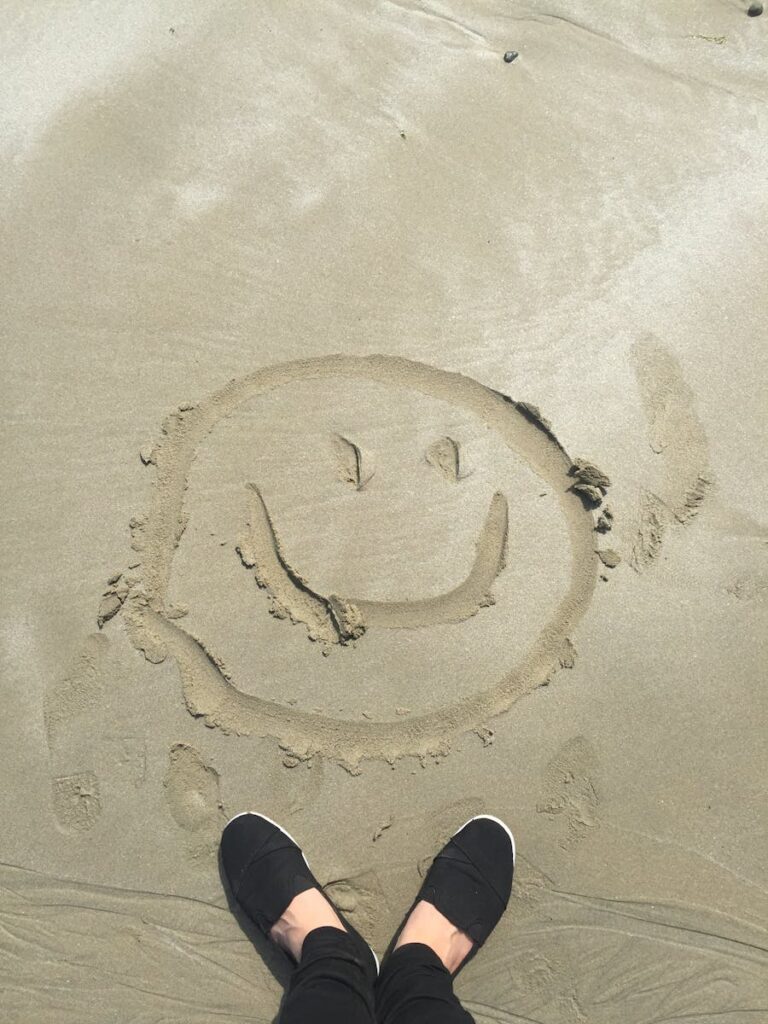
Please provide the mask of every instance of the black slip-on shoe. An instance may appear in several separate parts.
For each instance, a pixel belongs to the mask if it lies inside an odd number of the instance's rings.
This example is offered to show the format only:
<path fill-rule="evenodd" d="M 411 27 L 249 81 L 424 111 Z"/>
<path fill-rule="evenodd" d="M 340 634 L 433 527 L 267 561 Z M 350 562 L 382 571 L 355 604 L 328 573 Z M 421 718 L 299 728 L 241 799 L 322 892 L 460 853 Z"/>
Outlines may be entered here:
<path fill-rule="evenodd" d="M 290 834 L 266 816 L 253 812 L 244 812 L 231 819 L 223 830 L 220 847 L 222 868 L 232 894 L 252 922 L 268 937 L 271 929 L 296 896 L 309 889 L 317 888 L 331 905 L 356 945 L 360 960 L 372 981 L 378 976 L 379 962 L 372 949 L 329 900 L 314 876 L 301 849 Z"/>
<path fill-rule="evenodd" d="M 451 838 L 435 858 L 413 904 L 388 949 L 388 954 L 392 951 L 415 906 L 422 900 L 430 903 L 456 927 L 467 935 L 473 942 L 472 950 L 453 974 L 457 975 L 485 942 L 502 917 L 510 898 L 515 862 L 515 843 L 510 828 L 499 819 L 489 815 L 480 815 L 467 821 Z"/>

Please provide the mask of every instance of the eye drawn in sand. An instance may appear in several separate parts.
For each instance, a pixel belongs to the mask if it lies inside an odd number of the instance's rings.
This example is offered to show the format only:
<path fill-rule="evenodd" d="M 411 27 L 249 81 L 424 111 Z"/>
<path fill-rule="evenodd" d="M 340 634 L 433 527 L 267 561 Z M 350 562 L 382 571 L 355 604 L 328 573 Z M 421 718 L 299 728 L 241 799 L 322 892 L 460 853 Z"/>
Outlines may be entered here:
<path fill-rule="evenodd" d="M 651 337 L 634 343 L 631 352 L 633 365 L 648 424 L 650 448 L 658 455 L 659 465 L 657 478 L 652 487 L 644 489 L 640 497 L 639 521 L 629 563 L 638 572 L 644 572 L 659 555 L 665 534 L 669 527 L 687 524 L 695 517 L 712 484 L 712 478 L 708 463 L 708 446 L 705 433 L 696 412 L 694 395 L 684 378 L 678 362 L 668 349 Z"/>
<path fill-rule="evenodd" d="M 560 846 L 567 849 L 580 841 L 592 830 L 599 827 L 598 809 L 599 799 L 596 783 L 599 767 L 597 757 L 589 741 L 584 736 L 576 736 L 564 744 L 548 764 L 544 772 L 543 785 L 545 800 L 537 805 L 537 812 L 548 815 L 559 826 L 560 836 L 558 840 Z"/>
<path fill-rule="evenodd" d="M 132 521 L 132 547 L 141 555 L 141 581 L 133 586 L 121 609 L 131 641 L 153 663 L 171 654 L 179 665 L 187 709 L 209 726 L 240 735 L 274 736 L 284 749 L 303 755 L 321 753 L 355 771 L 364 757 L 394 761 L 406 755 L 424 756 L 444 751 L 453 737 L 480 728 L 547 679 L 558 665 L 564 643 L 589 604 L 596 578 L 593 507 L 601 503 L 607 481 L 601 473 L 588 500 L 577 489 L 596 468 L 570 459 L 537 409 L 518 403 L 465 376 L 401 358 L 330 356 L 270 366 L 231 382 L 198 405 L 184 404 L 164 423 L 162 437 L 143 460 L 157 472 L 150 513 Z M 570 551 L 570 580 L 551 617 L 517 665 L 490 686 L 448 705 L 393 721 L 338 720 L 321 713 L 283 705 L 240 689 L 218 656 L 202 640 L 183 629 L 179 610 L 169 607 L 168 588 L 175 551 L 188 521 L 184 500 L 190 470 L 200 446 L 215 426 L 248 400 L 295 382 L 340 379 L 392 384 L 446 402 L 474 416 L 538 477 L 556 500 L 566 525 Z M 238 546 L 241 563 L 253 573 L 257 586 L 268 592 L 273 613 L 301 625 L 319 644 L 345 646 L 372 629 L 413 629 L 463 621 L 493 603 L 492 584 L 504 567 L 510 509 L 503 485 L 493 496 L 477 540 L 474 562 L 460 585 L 437 596 L 407 601 L 380 601 L 320 592 L 302 578 L 282 545 L 257 481 L 251 480 L 246 488 L 247 509 Z M 349 437 L 338 438 L 337 449 L 342 477 L 356 489 L 365 488 L 373 472 L 364 452 Z M 449 479 L 460 479 L 460 451 L 451 438 L 445 437 L 429 449 L 432 465 Z"/>
<path fill-rule="evenodd" d="M 368 465 L 368 460 L 359 447 L 355 443 L 338 434 L 334 439 L 334 445 L 338 468 L 339 479 L 353 485 L 356 490 L 361 490 L 372 479 L 374 470 Z"/>
<path fill-rule="evenodd" d="M 461 475 L 458 443 L 450 437 L 445 436 L 432 443 L 427 450 L 426 457 L 427 462 L 440 472 L 447 480 L 454 483 L 459 481 Z"/>

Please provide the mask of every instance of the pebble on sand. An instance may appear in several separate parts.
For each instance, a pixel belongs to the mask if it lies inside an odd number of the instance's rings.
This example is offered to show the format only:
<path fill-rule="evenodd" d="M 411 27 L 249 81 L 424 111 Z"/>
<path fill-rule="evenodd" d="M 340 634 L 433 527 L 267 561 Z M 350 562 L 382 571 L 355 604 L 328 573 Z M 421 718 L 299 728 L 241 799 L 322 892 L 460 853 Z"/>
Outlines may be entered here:
<path fill-rule="evenodd" d="M 520 54 L 516 51 L 506 51 L 503 58 L 505 63 L 512 63 Z"/>
<path fill-rule="evenodd" d="M 756 17 L 762 15 L 764 10 L 764 6 L 763 3 L 752 3 L 749 7 L 747 12 L 748 16 L 752 17 Z"/>

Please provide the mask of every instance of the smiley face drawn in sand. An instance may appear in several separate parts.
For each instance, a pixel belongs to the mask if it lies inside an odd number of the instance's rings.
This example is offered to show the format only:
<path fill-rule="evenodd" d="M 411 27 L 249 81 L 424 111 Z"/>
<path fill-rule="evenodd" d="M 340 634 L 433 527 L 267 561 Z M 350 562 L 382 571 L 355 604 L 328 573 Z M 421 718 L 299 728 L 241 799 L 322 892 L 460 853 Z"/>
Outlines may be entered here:
<path fill-rule="evenodd" d="M 475 543 L 476 554 L 470 570 L 459 584 L 436 596 L 406 600 L 374 600 L 321 593 L 311 587 L 290 564 L 280 546 L 267 505 L 257 485 L 250 483 L 248 487 L 250 500 L 247 530 L 237 547 L 238 554 L 245 568 L 253 569 L 257 584 L 270 595 L 272 614 L 306 626 L 309 638 L 323 645 L 335 644 L 346 645 L 359 639 L 368 628 L 416 628 L 463 621 L 493 602 L 491 588 L 494 580 L 504 566 L 508 524 L 508 505 L 505 496 L 498 491 L 491 499 L 483 527 Z M 427 461 L 455 483 L 459 478 L 458 445 L 451 438 L 443 437 L 427 450 Z M 360 490 L 364 484 L 360 449 L 344 437 L 336 437 L 336 445 L 342 476 Z"/>
<path fill-rule="evenodd" d="M 172 654 L 180 669 L 186 705 L 192 714 L 231 734 L 275 735 L 283 748 L 303 756 L 319 752 L 353 769 L 364 758 L 394 759 L 443 751 L 454 735 L 478 729 L 548 678 L 559 662 L 567 639 L 589 603 L 596 578 L 594 519 L 582 496 L 574 491 L 573 463 L 546 425 L 528 405 L 514 402 L 471 379 L 402 358 L 331 356 L 271 366 L 232 382 L 198 406 L 183 406 L 165 423 L 160 443 L 142 458 L 156 467 L 153 507 L 145 519 L 133 522 L 133 543 L 141 558 L 141 578 L 124 603 L 125 621 L 133 643 L 154 663 Z M 183 626 L 169 596 L 174 558 L 187 523 L 185 495 L 194 463 L 207 437 L 248 401 L 298 383 L 311 385 L 338 380 L 397 387 L 448 405 L 477 420 L 482 430 L 494 436 L 508 453 L 536 475 L 557 504 L 570 550 L 568 579 L 549 616 L 514 666 L 504 668 L 501 678 L 423 712 L 396 719 L 355 721 L 285 704 L 257 692 L 248 692 L 245 679 L 229 673 L 215 650 Z M 434 594 L 415 593 L 405 599 L 345 596 L 353 589 L 326 589 L 309 574 L 310 586 L 294 568 L 278 538 L 274 511 L 257 481 L 245 480 L 245 502 L 239 508 L 238 558 L 271 598 L 273 610 L 303 627 L 322 646 L 345 646 L 365 632 L 439 630 L 472 618 L 479 622 L 493 601 L 491 590 L 505 564 L 510 498 L 503 484 L 493 491 L 475 530 L 475 556 L 462 580 Z M 459 481 L 458 446 L 447 433 L 427 447 L 427 462 L 448 480 Z M 360 448 L 344 436 L 336 439 L 337 455 L 346 465 L 347 480 L 355 491 L 371 490 Z M 281 621 L 275 628 L 292 629 Z"/>

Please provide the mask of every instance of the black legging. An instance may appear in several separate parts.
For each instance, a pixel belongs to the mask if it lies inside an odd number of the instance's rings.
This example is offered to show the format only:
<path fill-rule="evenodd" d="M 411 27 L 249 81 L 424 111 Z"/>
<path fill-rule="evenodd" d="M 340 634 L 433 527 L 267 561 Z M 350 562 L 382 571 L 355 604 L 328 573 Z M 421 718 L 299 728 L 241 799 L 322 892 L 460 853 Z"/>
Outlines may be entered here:
<path fill-rule="evenodd" d="M 415 943 L 405 944 L 387 958 L 374 988 L 369 985 L 363 965 L 348 934 L 331 927 L 321 927 L 310 932 L 304 942 L 301 961 L 294 973 L 286 996 L 279 1024 L 417 1024 L 474 1024 L 473 1019 L 462 1007 L 454 994 L 451 976 L 435 953 L 426 945 Z"/>

